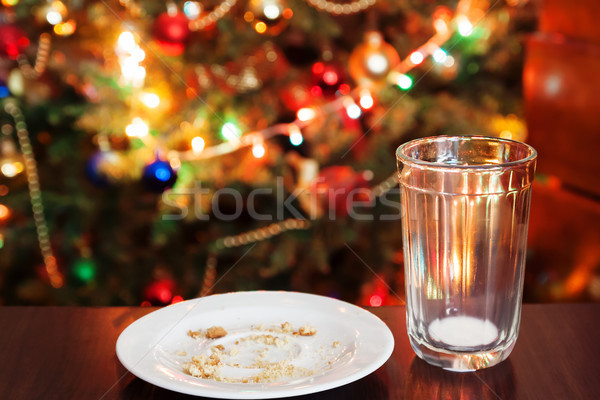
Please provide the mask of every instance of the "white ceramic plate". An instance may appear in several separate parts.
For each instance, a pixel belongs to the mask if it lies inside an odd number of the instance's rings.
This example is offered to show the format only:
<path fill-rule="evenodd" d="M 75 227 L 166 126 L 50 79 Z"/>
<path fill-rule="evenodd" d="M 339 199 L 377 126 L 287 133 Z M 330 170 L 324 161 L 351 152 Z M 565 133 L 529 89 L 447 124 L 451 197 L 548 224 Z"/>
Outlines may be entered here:
<path fill-rule="evenodd" d="M 393 336 L 388 327 L 377 317 L 362 308 L 331 298 L 309 294 L 289 292 L 260 292 L 241 292 L 217 295 L 182 302 L 153 312 L 137 320 L 124 330 L 117 341 L 116 350 L 119 360 L 133 374 L 150 383 L 171 390 L 187 394 L 217 398 L 244 399 L 261 399 L 287 397 L 317 392 L 341 386 L 359 379 L 369 374 L 385 363 L 391 354 L 394 346 Z M 193 355 L 210 354 L 210 347 L 220 344 L 229 349 L 242 339 L 256 333 L 256 327 L 262 324 L 265 330 L 271 326 L 278 326 L 287 321 L 296 328 L 307 324 L 317 329 L 315 336 L 289 336 L 286 357 L 294 366 L 307 368 L 314 372 L 310 376 L 289 378 L 270 383 L 228 383 L 194 377 L 185 372 L 184 365 Z M 226 336 L 218 339 L 194 339 L 186 334 L 190 330 L 206 329 L 212 326 L 221 326 L 229 332 Z"/>

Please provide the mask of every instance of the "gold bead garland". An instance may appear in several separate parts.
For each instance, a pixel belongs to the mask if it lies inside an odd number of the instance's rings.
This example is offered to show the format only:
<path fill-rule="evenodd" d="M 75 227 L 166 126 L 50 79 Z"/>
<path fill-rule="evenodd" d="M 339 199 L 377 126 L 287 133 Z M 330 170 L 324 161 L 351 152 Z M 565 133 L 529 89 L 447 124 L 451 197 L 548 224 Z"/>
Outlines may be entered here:
<path fill-rule="evenodd" d="M 215 284 L 216 276 L 216 268 L 217 260 L 216 255 L 210 254 L 207 259 L 203 282 L 202 284 L 202 288 L 200 292 L 200 297 L 204 297 L 210 294 Z"/>
<path fill-rule="evenodd" d="M 4 106 L 4 110 L 13 118 L 21 151 L 23 155 L 28 186 L 34 221 L 36 228 L 38 241 L 47 273 L 52 286 L 56 288 L 62 287 L 64 283 L 64 279 L 62 275 L 58 270 L 57 263 L 52 251 L 47 223 L 45 216 L 44 207 L 42 202 L 37 165 L 29 137 L 29 133 L 27 127 L 22 111 L 18 108 L 14 101 L 7 101 Z"/>
<path fill-rule="evenodd" d="M 210 12 L 206 15 L 200 18 L 190 22 L 189 27 L 192 31 L 201 30 L 223 18 L 231 9 L 237 2 L 237 0 L 225 0 L 217 6 Z"/>
<path fill-rule="evenodd" d="M 249 231 L 238 235 L 228 236 L 217 241 L 217 248 L 229 248 L 238 247 L 262 241 L 283 233 L 287 231 L 298 230 L 307 230 L 310 226 L 310 221 L 301 219 L 291 218 L 280 222 L 271 224 L 265 227 Z"/>
<path fill-rule="evenodd" d="M 397 178 L 397 174 L 393 174 L 385 180 L 372 188 L 371 190 L 372 194 L 376 197 L 379 197 L 383 195 L 398 184 Z"/>
<path fill-rule="evenodd" d="M 249 231 L 238 235 L 225 237 L 217 240 L 216 245 L 217 249 L 238 247 L 262 241 L 278 235 L 287 231 L 303 229 L 304 231 L 310 227 L 310 221 L 294 218 L 290 218 L 280 222 L 271 224 L 265 227 Z M 200 296 L 203 297 L 209 295 L 215 284 L 217 271 L 216 273 L 217 258 L 215 254 L 210 254 L 207 259 Z"/>
<path fill-rule="evenodd" d="M 216 245 L 217 249 L 238 247 L 263 241 L 288 231 L 301 229 L 305 230 L 310 228 L 311 222 L 303 219 L 290 218 L 280 222 L 271 224 L 265 227 L 253 230 L 237 235 L 225 237 L 217 240 Z M 216 280 L 216 269 L 217 259 L 215 254 L 210 254 L 207 260 L 200 296 L 203 297 L 210 294 Z M 397 185 L 397 176 L 394 174 L 385 180 L 372 188 L 371 191 L 375 197 L 381 196 Z"/>
<path fill-rule="evenodd" d="M 307 0 L 308 4 L 319 10 L 327 12 L 334 15 L 349 15 L 357 13 L 362 11 L 372 6 L 376 3 L 376 0 L 360 0 L 349 3 L 341 4 L 326 0 Z"/>
<path fill-rule="evenodd" d="M 51 40 L 51 35 L 47 33 L 40 34 L 40 36 L 38 48 L 34 67 L 32 67 L 24 54 L 19 54 L 17 59 L 20 69 L 25 77 L 29 79 L 37 79 L 45 70 L 49 59 Z"/>

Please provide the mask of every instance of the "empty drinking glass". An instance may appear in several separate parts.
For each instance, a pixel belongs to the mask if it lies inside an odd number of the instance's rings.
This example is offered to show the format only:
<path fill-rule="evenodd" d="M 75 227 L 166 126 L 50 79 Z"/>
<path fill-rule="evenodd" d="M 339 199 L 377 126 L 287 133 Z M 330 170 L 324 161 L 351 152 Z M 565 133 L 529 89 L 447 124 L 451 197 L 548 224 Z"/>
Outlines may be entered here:
<path fill-rule="evenodd" d="M 403 227 L 408 335 L 412 346 L 418 356 L 430 363 L 450 370 L 467 371 L 492 366 L 507 358 L 515 344 L 519 329 L 530 200 L 537 154 L 530 145 L 506 139 L 471 136 L 440 136 L 409 141 L 397 149 L 398 170 L 404 211 Z"/>

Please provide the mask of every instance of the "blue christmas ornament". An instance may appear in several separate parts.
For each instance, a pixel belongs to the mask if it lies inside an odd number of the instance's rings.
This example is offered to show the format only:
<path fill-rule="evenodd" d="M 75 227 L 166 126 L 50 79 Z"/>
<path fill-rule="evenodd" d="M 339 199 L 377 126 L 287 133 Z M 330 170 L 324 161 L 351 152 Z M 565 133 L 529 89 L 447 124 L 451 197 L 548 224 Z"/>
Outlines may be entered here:
<path fill-rule="evenodd" d="M 0 81 L 0 98 L 5 98 L 9 96 L 10 94 L 10 92 L 6 84 L 2 81 Z"/>
<path fill-rule="evenodd" d="M 150 190 L 161 194 L 165 189 L 172 187 L 176 181 L 177 177 L 176 171 L 171 166 L 169 162 L 159 159 L 155 159 L 153 162 L 145 166 L 142 178 L 144 185 Z"/>
<path fill-rule="evenodd" d="M 89 180 L 94 186 L 103 188 L 110 186 L 110 182 L 106 175 L 105 175 L 100 171 L 99 166 L 101 163 L 105 161 L 105 154 L 102 152 L 98 152 L 93 154 L 86 164 L 85 171 L 86 176 Z"/>

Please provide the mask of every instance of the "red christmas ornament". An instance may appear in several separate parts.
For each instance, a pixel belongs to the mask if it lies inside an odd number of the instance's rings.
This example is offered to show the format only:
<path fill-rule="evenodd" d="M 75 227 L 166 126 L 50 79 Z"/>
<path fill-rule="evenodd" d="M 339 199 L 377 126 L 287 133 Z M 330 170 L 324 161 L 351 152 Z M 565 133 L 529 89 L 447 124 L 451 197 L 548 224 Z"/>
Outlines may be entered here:
<path fill-rule="evenodd" d="M 298 109 L 309 106 L 314 100 L 310 90 L 303 84 L 297 82 L 293 82 L 288 86 L 283 88 L 280 92 L 280 99 L 287 109 L 296 112 Z"/>
<path fill-rule="evenodd" d="M 150 303 L 155 306 L 163 306 L 171 303 L 173 299 L 174 292 L 176 288 L 176 284 L 174 280 L 170 279 L 160 279 L 149 284 L 144 290 L 144 301 Z"/>
<path fill-rule="evenodd" d="M 160 45 L 163 51 L 168 55 L 179 55 L 183 52 L 185 43 L 190 36 L 189 21 L 184 13 L 180 13 L 170 14 L 166 12 L 160 14 L 156 19 L 154 25 L 154 36 Z"/>
<path fill-rule="evenodd" d="M 325 213 L 324 216 L 327 217 L 333 213 L 338 217 L 342 217 L 348 215 L 352 207 L 359 206 L 358 202 L 362 202 L 364 207 L 364 202 L 368 201 L 370 197 L 367 192 L 367 181 L 362 173 L 357 173 L 352 167 L 346 166 L 331 166 L 321 170 L 311 186 L 311 192 L 315 194 L 319 200 L 319 203 Z"/>
<path fill-rule="evenodd" d="M 29 46 L 30 42 L 25 33 L 22 29 L 15 25 L 0 25 L 0 54 L 6 54 L 10 58 L 14 60 L 23 50 Z"/>
<path fill-rule="evenodd" d="M 311 91 L 312 96 L 320 96 L 322 95 L 328 97 L 334 96 L 338 90 L 343 91 L 347 85 L 344 82 L 345 77 L 343 68 L 333 64 L 321 62 L 316 62 L 312 67 L 312 79 L 310 93 Z"/>

